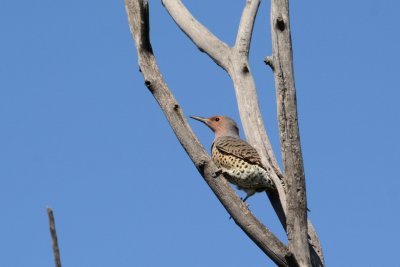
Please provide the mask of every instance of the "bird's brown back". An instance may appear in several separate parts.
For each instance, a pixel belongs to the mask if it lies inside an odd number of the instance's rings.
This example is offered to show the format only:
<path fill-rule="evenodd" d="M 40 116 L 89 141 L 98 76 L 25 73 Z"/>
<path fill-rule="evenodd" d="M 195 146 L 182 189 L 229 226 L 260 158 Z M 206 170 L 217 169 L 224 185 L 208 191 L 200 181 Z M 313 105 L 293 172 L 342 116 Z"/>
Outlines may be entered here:
<path fill-rule="evenodd" d="M 224 154 L 231 155 L 247 162 L 253 164 L 257 165 L 265 169 L 261 162 L 261 159 L 257 151 L 250 145 L 246 142 L 238 138 L 229 136 L 225 136 L 217 138 L 214 142 L 212 149 L 216 149 L 220 152 Z"/>

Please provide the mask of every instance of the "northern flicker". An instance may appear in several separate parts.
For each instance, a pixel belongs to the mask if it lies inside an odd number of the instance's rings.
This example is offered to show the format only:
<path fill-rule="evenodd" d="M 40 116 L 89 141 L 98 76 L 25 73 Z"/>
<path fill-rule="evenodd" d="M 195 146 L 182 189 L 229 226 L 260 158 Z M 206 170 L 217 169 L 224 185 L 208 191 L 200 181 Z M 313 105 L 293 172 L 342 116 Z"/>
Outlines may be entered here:
<path fill-rule="evenodd" d="M 209 118 L 205 118 L 196 116 L 191 116 L 191 118 L 202 122 L 208 126 L 214 133 L 215 137 L 211 148 L 212 158 L 213 161 L 229 182 L 237 186 L 238 189 L 245 191 L 247 195 L 243 200 L 244 201 L 257 192 L 260 192 L 275 188 L 275 186 L 266 168 L 262 165 L 260 156 L 256 150 L 248 143 L 240 139 L 239 130 L 234 120 L 231 119 L 225 116 L 214 116 Z"/>

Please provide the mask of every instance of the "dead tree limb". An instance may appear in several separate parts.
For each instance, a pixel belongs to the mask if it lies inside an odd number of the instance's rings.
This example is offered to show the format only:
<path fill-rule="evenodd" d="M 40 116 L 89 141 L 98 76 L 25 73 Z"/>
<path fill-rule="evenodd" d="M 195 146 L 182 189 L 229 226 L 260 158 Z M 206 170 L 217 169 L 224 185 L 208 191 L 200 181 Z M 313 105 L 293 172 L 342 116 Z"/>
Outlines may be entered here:
<path fill-rule="evenodd" d="M 221 41 L 193 17 L 180 0 L 163 0 L 162 2 L 171 16 L 184 33 L 193 41 L 200 50 L 208 55 L 229 74 L 232 79 L 238 103 L 240 116 L 247 139 L 261 154 L 263 163 L 270 171 L 278 190 L 268 195 L 275 210 L 281 222 L 288 234 L 289 243 L 293 253 L 283 253 L 286 249 L 278 240 L 243 207 L 238 203 L 232 206 L 230 204 L 238 199 L 229 186 L 224 189 L 223 183 L 218 184 L 207 175 L 206 168 L 211 168 L 211 174 L 215 172 L 215 167 L 189 127 L 178 104 L 164 82 L 158 69 L 152 50 L 149 38 L 149 30 L 147 1 L 131 0 L 126 0 L 125 4 L 127 9 L 131 30 L 135 40 L 138 53 L 139 63 L 144 76 L 146 85 L 159 103 L 179 140 L 206 181 L 236 222 L 260 248 L 279 265 L 294 265 L 298 263 L 302 266 L 309 266 L 311 261 L 313 266 L 323 266 L 323 256 L 319 241 L 311 222 L 307 220 L 304 175 L 297 121 L 297 112 L 293 74 L 293 65 L 291 55 L 289 16 L 287 6 L 288 0 L 272 0 L 271 14 L 273 42 L 273 56 L 265 58 L 266 63 L 271 66 L 275 74 L 277 93 L 279 123 L 281 134 L 281 142 L 286 178 L 281 173 L 266 132 L 259 108 L 257 95 L 254 81 L 248 62 L 248 57 L 254 21 L 260 4 L 260 0 L 247 0 L 242 15 L 235 44 L 232 48 Z M 262 243 L 262 238 L 256 238 L 255 233 L 244 227 L 246 219 L 233 214 L 240 209 L 245 212 L 260 230 L 264 229 L 264 237 L 272 241 L 272 247 Z M 230 202 L 225 201 L 224 195 L 229 196 Z M 286 183 L 290 183 L 290 190 L 286 187 Z M 276 255 L 274 248 L 281 253 Z M 308 236 L 310 240 L 310 248 L 308 244 Z M 300 239 L 293 242 L 293 238 Z"/>
<path fill-rule="evenodd" d="M 180 29 L 188 36 L 199 49 L 200 51 L 204 52 L 228 73 L 232 79 L 238 103 L 239 112 L 247 140 L 251 144 L 258 149 L 262 156 L 263 164 L 275 172 L 272 172 L 274 181 L 277 186 L 278 192 L 269 192 L 268 196 L 285 230 L 286 230 L 286 196 L 287 194 L 283 177 L 278 165 L 267 134 L 264 126 L 259 107 L 255 84 L 248 63 L 248 57 L 254 23 L 260 2 L 260 0 L 253 0 L 247 1 L 243 11 L 234 47 L 227 49 L 227 45 L 212 34 L 209 30 L 196 20 L 183 4 L 180 0 L 162 0 L 163 4 Z M 311 244 L 315 251 L 322 251 L 317 236 L 313 227 L 310 227 L 309 236 L 317 238 L 313 240 Z M 272 57 L 268 57 L 266 62 L 270 62 L 272 67 Z M 317 254 L 322 258 L 322 252 Z M 215 47 L 224 47 L 216 50 Z"/>
<path fill-rule="evenodd" d="M 213 175 L 218 171 L 207 153 L 193 133 L 188 124 L 181 108 L 164 81 L 158 68 L 151 46 L 149 32 L 149 12 L 147 0 L 125 0 L 125 5 L 128 17 L 131 32 L 133 36 L 137 50 L 139 65 L 145 81 L 145 84 L 156 99 L 168 120 L 179 141 L 207 183 L 238 226 L 257 244 L 262 251 L 266 254 L 279 266 L 289 266 L 286 257 L 288 254 L 288 248 L 278 239 L 263 225 L 254 217 L 221 175 L 215 179 Z M 220 58 L 218 62 L 225 65 L 225 59 Z M 223 48 L 222 51 L 228 51 Z"/>
<path fill-rule="evenodd" d="M 205 27 L 193 17 L 180 0 L 161 0 L 166 9 L 180 29 L 187 35 L 200 50 L 208 55 L 231 76 L 235 87 L 240 115 L 247 139 L 260 150 L 264 150 L 264 154 L 268 156 L 268 166 L 272 165 L 279 171 L 279 166 L 273 153 L 272 147 L 264 127 L 262 118 L 260 114 L 255 84 L 248 63 L 248 53 L 255 19 L 260 2 L 260 0 L 247 1 L 245 8 L 244 8 L 235 44 L 235 46 L 231 48 L 217 38 Z M 216 54 L 214 47 L 222 47 L 220 54 Z M 257 119 L 251 118 L 250 114 L 258 114 Z M 250 127 L 251 123 L 255 123 L 258 128 Z M 246 88 L 246 90 L 241 90 L 241 88 Z M 217 63 L 222 62 L 222 64 Z"/>
<path fill-rule="evenodd" d="M 52 209 L 51 208 L 47 208 L 47 210 L 49 221 L 50 232 L 52 240 L 53 256 L 54 254 L 55 266 L 57 267 L 61 267 L 60 253 L 58 243 L 57 234 L 55 226 L 55 221 Z"/>
<path fill-rule="evenodd" d="M 285 214 L 286 206 L 286 198 L 285 187 L 279 167 L 272 149 L 272 147 L 265 129 L 259 106 L 255 83 L 248 62 L 248 57 L 253 27 L 260 2 L 260 0 L 248 0 L 243 10 L 234 47 L 230 48 L 216 37 L 205 27 L 193 17 L 180 0 L 161 0 L 166 9 L 180 29 L 187 35 L 200 50 L 204 52 L 228 73 L 232 79 L 238 104 L 239 113 L 247 141 L 261 153 L 263 165 L 268 168 L 277 187 L 278 192 L 269 193 L 268 195 L 273 206 L 284 228 L 286 224 Z M 215 55 L 214 47 L 223 47 L 221 54 Z"/>
<path fill-rule="evenodd" d="M 311 266 L 311 259 L 314 266 L 318 266 L 323 265 L 323 257 L 319 242 L 314 229 L 307 218 L 307 210 L 306 189 L 304 168 L 301 149 L 297 109 L 292 52 L 289 13 L 289 0 L 271 0 L 271 16 L 272 48 L 272 57 L 267 57 L 265 61 L 272 69 L 274 73 L 277 100 L 278 120 L 280 135 L 282 157 L 284 168 L 285 183 L 287 184 L 287 232 L 289 243 L 289 249 L 293 254 L 300 266 Z M 309 236 L 311 239 L 311 246 L 309 246 Z M 312 252 L 317 254 L 310 254 L 310 248 L 312 248 Z"/>

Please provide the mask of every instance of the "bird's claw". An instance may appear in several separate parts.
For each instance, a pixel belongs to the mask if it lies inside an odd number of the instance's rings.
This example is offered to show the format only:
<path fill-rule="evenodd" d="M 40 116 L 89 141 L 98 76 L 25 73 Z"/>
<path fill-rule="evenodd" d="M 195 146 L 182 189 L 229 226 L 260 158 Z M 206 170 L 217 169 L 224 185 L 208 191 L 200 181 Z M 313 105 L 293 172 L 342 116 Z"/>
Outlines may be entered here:
<path fill-rule="evenodd" d="M 220 169 L 219 168 L 216 172 L 212 173 L 212 177 L 215 178 L 216 178 L 224 172 Z"/>
<path fill-rule="evenodd" d="M 250 206 L 249 203 L 246 202 L 247 198 L 248 197 L 244 198 L 241 197 L 240 199 L 241 199 L 248 209 L 249 209 Z"/>
<path fill-rule="evenodd" d="M 248 210 L 249 209 L 250 211 L 250 207 L 249 203 L 245 202 L 246 199 L 241 197 L 240 198 L 246 206 Z M 232 216 L 230 216 L 229 219 L 230 221 L 232 218 Z"/>

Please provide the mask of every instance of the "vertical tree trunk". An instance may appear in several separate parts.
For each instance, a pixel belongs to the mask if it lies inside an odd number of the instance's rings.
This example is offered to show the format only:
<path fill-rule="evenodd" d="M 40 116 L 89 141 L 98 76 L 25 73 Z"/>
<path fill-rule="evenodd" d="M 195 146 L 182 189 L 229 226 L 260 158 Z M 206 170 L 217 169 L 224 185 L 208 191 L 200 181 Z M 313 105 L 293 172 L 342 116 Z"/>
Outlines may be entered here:
<path fill-rule="evenodd" d="M 278 115 L 278 120 L 280 132 L 281 150 L 284 169 L 285 180 L 287 187 L 287 232 L 289 244 L 289 249 L 294 256 L 300 266 L 311 266 L 310 252 L 308 238 L 306 187 L 303 162 L 301 149 L 297 109 L 292 52 L 288 0 L 271 0 L 271 18 L 272 46 L 272 59 L 269 59 L 269 63 L 273 70 L 275 77 L 275 81 Z"/>

